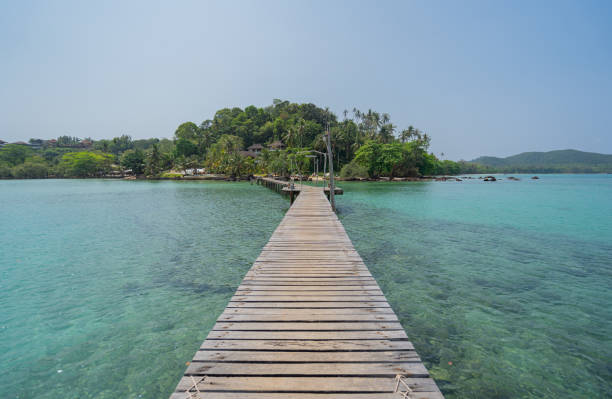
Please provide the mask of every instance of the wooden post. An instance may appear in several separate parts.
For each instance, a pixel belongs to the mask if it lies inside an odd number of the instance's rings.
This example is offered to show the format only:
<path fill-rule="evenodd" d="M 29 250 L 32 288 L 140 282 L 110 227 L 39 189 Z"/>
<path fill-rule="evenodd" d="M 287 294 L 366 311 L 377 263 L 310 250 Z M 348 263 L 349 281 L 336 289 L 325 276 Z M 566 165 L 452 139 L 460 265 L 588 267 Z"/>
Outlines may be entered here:
<path fill-rule="evenodd" d="M 327 150 L 329 158 L 330 183 L 329 198 L 332 210 L 335 212 L 336 211 L 335 202 L 335 185 L 334 178 L 333 161 L 333 157 L 331 147 L 330 131 L 328 125 L 327 130 Z"/>

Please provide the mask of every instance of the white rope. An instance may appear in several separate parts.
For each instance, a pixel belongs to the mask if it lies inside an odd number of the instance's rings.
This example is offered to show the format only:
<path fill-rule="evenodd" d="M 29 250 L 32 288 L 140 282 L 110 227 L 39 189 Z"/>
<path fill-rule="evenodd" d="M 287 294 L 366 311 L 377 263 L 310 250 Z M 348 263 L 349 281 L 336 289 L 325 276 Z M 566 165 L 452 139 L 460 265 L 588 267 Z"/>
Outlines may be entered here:
<path fill-rule="evenodd" d="M 408 399 L 412 398 L 411 394 L 414 392 L 410 387 L 404 380 L 403 376 L 398 374 L 397 376 L 396 374 L 396 384 L 395 388 L 394 393 L 399 393 L 404 399 Z M 400 383 L 402 387 L 400 390 Z M 405 389 L 405 391 L 401 390 Z"/>
<path fill-rule="evenodd" d="M 207 377 L 208 376 L 204 376 L 202 377 L 197 381 L 195 380 L 193 376 L 190 376 L 191 379 L 193 384 L 186 391 L 187 395 L 185 399 L 202 399 L 201 394 L 200 390 L 199 392 L 198 384 L 204 382 Z M 195 392 L 191 392 L 192 389 L 195 389 Z"/>

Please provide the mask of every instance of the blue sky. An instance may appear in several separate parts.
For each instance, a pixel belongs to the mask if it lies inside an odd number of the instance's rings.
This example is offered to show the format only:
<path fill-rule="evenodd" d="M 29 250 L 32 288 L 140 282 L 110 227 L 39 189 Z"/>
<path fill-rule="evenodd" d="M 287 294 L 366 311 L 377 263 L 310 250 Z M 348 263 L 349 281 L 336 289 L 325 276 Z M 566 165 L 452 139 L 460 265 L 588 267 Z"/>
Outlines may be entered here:
<path fill-rule="evenodd" d="M 339 115 L 345 109 L 372 109 L 389 113 L 400 130 L 412 124 L 432 135 L 432 150 L 450 159 L 471 159 L 480 155 L 506 156 L 520 152 L 571 148 L 612 154 L 612 2 L 604 1 L 352 1 L 169 1 L 165 2 L 143 1 L 0 1 L 0 138 L 9 141 L 67 134 L 98 139 L 129 133 L 133 138 L 170 137 L 181 122 L 189 120 L 199 123 L 212 117 L 217 109 L 228 106 L 267 105 L 277 98 L 328 106 Z"/>

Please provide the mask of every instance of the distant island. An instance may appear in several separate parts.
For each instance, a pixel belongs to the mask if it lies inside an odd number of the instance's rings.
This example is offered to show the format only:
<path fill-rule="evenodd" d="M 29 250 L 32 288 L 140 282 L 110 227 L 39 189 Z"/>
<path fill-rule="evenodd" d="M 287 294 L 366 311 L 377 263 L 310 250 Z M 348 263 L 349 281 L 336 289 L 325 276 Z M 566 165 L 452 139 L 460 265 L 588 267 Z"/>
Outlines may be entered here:
<path fill-rule="evenodd" d="M 612 173 L 612 155 L 578 151 L 578 150 L 569 149 L 544 152 L 526 152 L 504 158 L 485 156 L 474 159 L 470 163 L 481 165 L 491 171 L 506 173 Z"/>
<path fill-rule="evenodd" d="M 399 130 L 388 114 L 374 111 L 345 110 L 340 118 L 329 110 L 310 103 L 299 104 L 275 99 L 268 107 L 224 108 L 216 112 L 213 119 L 207 119 L 199 124 L 190 121 L 179 124 L 172 139 L 148 139 L 134 140 L 126 134 L 109 139 L 96 140 L 66 135 L 50 139 L 32 138 L 27 142 L 22 141 L 11 143 L 0 140 L 0 178 L 93 178 L 121 177 L 159 179 L 168 178 L 181 178 L 186 174 L 204 174 L 233 180 L 258 174 L 269 174 L 286 177 L 293 175 L 309 175 L 316 171 L 323 172 L 325 161 L 322 156 L 326 151 L 326 131 L 330 133 L 335 172 L 344 180 L 397 179 L 419 179 L 430 176 L 484 173 L 612 173 L 612 156 L 570 150 L 541 153 L 525 153 L 505 158 L 481 157 L 470 162 L 442 160 L 429 151 L 430 135 L 412 126 Z"/>

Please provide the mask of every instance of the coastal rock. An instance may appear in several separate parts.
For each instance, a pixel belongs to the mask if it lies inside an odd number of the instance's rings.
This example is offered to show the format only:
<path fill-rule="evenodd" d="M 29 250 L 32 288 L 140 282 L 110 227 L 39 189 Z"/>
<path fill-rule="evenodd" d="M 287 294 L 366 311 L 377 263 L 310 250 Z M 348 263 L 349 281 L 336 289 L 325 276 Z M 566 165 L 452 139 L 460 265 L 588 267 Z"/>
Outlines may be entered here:
<path fill-rule="evenodd" d="M 484 181 L 497 181 L 497 179 L 493 176 L 486 176 L 484 179 Z"/>
<path fill-rule="evenodd" d="M 535 180 L 540 178 L 538 176 L 534 176 L 530 179 L 534 179 Z"/>

